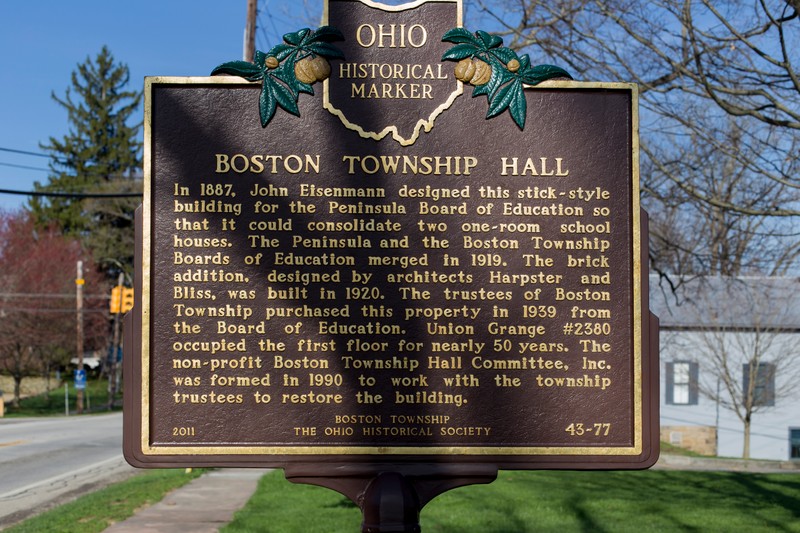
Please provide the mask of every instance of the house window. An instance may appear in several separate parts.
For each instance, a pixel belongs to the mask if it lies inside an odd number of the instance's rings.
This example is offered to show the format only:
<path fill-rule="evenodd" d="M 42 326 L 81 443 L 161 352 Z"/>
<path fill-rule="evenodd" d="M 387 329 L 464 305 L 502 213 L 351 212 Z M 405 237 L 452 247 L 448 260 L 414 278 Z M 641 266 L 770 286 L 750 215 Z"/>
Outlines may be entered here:
<path fill-rule="evenodd" d="M 790 459 L 796 460 L 800 460 L 800 428 L 791 428 L 790 431 Z"/>
<path fill-rule="evenodd" d="M 775 406 L 775 365 L 768 363 L 759 363 L 752 374 L 754 378 L 753 393 L 753 406 Z M 743 390 L 746 394 L 750 390 L 751 368 L 751 364 L 743 364 Z"/>
<path fill-rule="evenodd" d="M 698 405 L 698 372 L 699 366 L 697 362 L 681 361 L 667 363 L 666 368 L 666 403 L 674 405 Z"/>

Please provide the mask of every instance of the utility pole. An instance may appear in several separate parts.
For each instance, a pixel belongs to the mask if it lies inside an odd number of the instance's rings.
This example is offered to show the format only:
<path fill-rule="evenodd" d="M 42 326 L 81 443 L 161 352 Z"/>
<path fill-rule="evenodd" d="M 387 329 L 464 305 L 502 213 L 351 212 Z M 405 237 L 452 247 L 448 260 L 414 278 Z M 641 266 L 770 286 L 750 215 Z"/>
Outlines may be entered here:
<path fill-rule="evenodd" d="M 83 287 L 84 283 L 83 272 L 83 262 L 78 260 L 77 265 L 76 290 L 77 336 L 77 347 L 78 369 L 82 371 L 84 367 L 83 356 L 84 333 L 83 322 Z M 76 388 L 76 408 L 77 414 L 82 414 L 83 410 L 83 389 Z"/>
<path fill-rule="evenodd" d="M 257 7 L 257 0 L 247 0 L 247 18 L 244 41 L 244 50 L 243 57 L 246 62 L 253 62 L 254 55 L 255 51 Z"/>
<path fill-rule="evenodd" d="M 120 302 L 114 313 L 114 327 L 112 344 L 108 361 L 108 411 L 113 410 L 115 396 L 117 389 L 117 357 L 119 352 L 120 336 L 120 317 L 122 305 L 122 294 L 124 278 L 124 274 L 120 272 L 117 285 L 119 292 Z"/>

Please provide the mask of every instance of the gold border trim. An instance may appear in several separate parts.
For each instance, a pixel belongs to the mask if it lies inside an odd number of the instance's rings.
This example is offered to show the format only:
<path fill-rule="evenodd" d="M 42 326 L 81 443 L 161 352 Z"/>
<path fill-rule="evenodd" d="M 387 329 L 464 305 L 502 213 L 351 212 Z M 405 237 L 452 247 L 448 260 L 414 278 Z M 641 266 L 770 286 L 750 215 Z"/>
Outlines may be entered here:
<path fill-rule="evenodd" d="M 141 298 L 142 320 L 141 345 L 142 370 L 141 393 L 141 453 L 146 456 L 230 455 L 234 456 L 271 455 L 299 456 L 304 455 L 351 455 L 355 456 L 376 455 L 382 456 L 403 455 L 526 456 L 640 456 L 643 450 L 643 405 L 644 397 L 642 369 L 643 345 L 643 317 L 641 285 L 642 279 L 640 194 L 638 88 L 637 84 L 607 82 L 549 81 L 525 89 L 531 90 L 560 88 L 586 90 L 607 89 L 631 91 L 631 194 L 633 317 L 632 331 L 633 349 L 633 446 L 578 447 L 486 446 L 409 446 L 405 447 L 345 446 L 150 446 L 151 409 L 150 402 L 150 303 L 152 243 L 152 194 L 153 158 L 151 142 L 152 136 L 152 89 L 155 84 L 188 85 L 242 85 L 257 84 L 232 76 L 208 77 L 146 77 L 144 88 L 144 141 L 143 160 L 144 190 L 142 214 L 143 247 L 142 254 L 142 291 Z"/>
<path fill-rule="evenodd" d="M 367 131 L 359 125 L 349 120 L 343 111 L 335 107 L 330 100 L 329 87 L 330 79 L 326 79 L 323 83 L 323 107 L 332 114 L 340 119 L 345 128 L 357 132 L 360 137 L 379 141 L 389 135 L 402 146 L 411 146 L 417 141 L 423 129 L 427 134 L 433 128 L 435 121 L 441 114 L 452 106 L 456 99 L 464 93 L 463 83 L 456 79 L 456 89 L 452 91 L 446 101 L 438 107 L 426 118 L 422 118 L 417 121 L 412 134 L 409 138 L 404 138 L 396 125 L 389 125 L 379 132 Z M 418 0 L 397 6 L 381 4 L 370 0 L 350 0 L 362 3 L 366 6 L 386 12 L 400 12 L 415 8 L 427 3 L 457 3 L 457 14 L 456 27 L 463 27 L 463 7 L 462 0 Z M 329 0 L 325 0 L 322 25 L 329 25 Z"/>
<path fill-rule="evenodd" d="M 141 309 L 141 405 L 142 412 L 141 423 L 141 448 L 144 452 L 149 446 L 150 436 L 150 336 L 150 302 L 152 247 L 152 229 L 151 220 L 153 207 L 152 202 L 152 180 L 153 174 L 152 167 L 153 161 L 152 146 L 152 94 L 153 86 L 163 80 L 163 78 L 146 77 L 144 85 L 143 152 L 143 180 L 142 229 L 142 254 L 140 267 L 142 272 Z"/>
<path fill-rule="evenodd" d="M 634 388 L 633 392 L 634 406 L 634 445 L 640 455 L 643 450 L 644 419 L 643 406 L 644 396 L 643 383 L 644 317 L 645 311 L 642 307 L 642 239 L 649 237 L 641 234 L 640 176 L 639 113 L 639 89 L 637 84 L 627 84 L 630 90 L 631 106 L 631 192 L 632 256 L 633 316 L 632 335 L 634 355 Z"/>
<path fill-rule="evenodd" d="M 400 455 L 428 455 L 507 456 L 555 456 L 559 455 L 570 456 L 638 456 L 642 451 L 634 447 L 509 447 L 476 446 L 398 447 L 392 447 L 304 446 L 291 447 L 287 446 L 268 447 L 264 446 L 245 446 L 232 448 L 228 446 L 153 446 L 142 450 L 145 455 L 166 455 L 173 456 L 196 455 L 235 455 L 239 456 L 256 455 L 323 455 L 379 455 L 383 456 Z"/>

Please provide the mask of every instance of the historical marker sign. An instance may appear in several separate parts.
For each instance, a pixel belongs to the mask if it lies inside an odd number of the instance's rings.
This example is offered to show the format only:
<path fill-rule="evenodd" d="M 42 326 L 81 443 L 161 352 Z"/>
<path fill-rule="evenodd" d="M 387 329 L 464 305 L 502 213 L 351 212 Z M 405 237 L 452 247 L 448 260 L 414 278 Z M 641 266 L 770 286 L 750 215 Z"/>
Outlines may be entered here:
<path fill-rule="evenodd" d="M 146 79 L 145 178 L 135 335 L 129 336 L 126 375 L 126 457 L 139 466 L 197 464 L 278 466 L 318 459 L 348 463 L 428 461 L 484 463 L 517 468 L 641 468 L 657 459 L 657 381 L 647 301 L 645 243 L 638 198 L 637 91 L 634 85 L 551 81 L 506 95 L 505 109 L 491 95 L 470 97 L 473 88 L 452 76 L 455 63 L 441 59 L 453 45 L 441 37 L 460 22 L 460 2 L 435 1 L 390 8 L 366 1 L 328 1 L 329 24 L 341 31 L 343 59 L 331 60 L 331 78 L 298 97 L 296 114 L 284 112 L 286 92 L 265 122 L 266 86 L 233 77 Z M 291 38 L 295 44 L 316 34 L 303 33 Z M 487 104 L 502 111 L 487 119 Z"/>
<path fill-rule="evenodd" d="M 440 39 L 450 29 L 461 24 L 461 3 L 452 1 L 436 2 L 416 2 L 414 6 L 378 6 L 367 3 L 335 1 L 329 2 L 329 21 L 347 37 L 340 46 L 345 52 L 345 59 L 337 64 L 324 92 L 324 107 L 339 117 L 346 126 L 357 131 L 363 136 L 378 140 L 390 137 L 403 145 L 414 144 L 422 132 L 430 130 L 438 116 L 463 93 L 463 87 L 453 75 L 453 65 L 440 60 L 450 45 Z"/>

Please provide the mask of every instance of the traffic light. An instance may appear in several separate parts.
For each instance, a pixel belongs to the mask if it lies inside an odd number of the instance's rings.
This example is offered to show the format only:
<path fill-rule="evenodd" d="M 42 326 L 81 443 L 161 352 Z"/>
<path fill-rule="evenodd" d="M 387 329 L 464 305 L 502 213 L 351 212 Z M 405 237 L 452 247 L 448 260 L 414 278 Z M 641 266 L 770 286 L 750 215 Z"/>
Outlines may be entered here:
<path fill-rule="evenodd" d="M 134 288 L 122 288 L 122 293 L 120 307 L 120 313 L 126 313 L 132 309 L 134 305 Z"/>
<path fill-rule="evenodd" d="M 110 308 L 110 313 L 115 314 L 120 312 L 121 294 L 122 286 L 114 286 L 111 291 Z"/>

